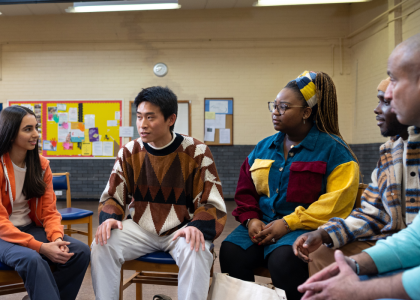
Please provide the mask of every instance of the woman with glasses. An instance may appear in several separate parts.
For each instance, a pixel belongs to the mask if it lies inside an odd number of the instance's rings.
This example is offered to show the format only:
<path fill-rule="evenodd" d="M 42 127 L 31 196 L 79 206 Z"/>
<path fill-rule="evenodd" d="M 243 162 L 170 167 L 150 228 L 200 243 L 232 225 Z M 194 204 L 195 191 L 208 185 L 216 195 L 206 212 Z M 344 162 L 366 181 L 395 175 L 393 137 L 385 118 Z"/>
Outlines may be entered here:
<path fill-rule="evenodd" d="M 292 249 L 292 244 L 302 233 L 316 229 L 333 217 L 345 218 L 352 210 L 357 194 L 359 179 L 359 169 L 356 157 L 341 136 L 339 131 L 337 111 L 337 97 L 334 83 L 327 74 L 304 71 L 297 79 L 291 81 L 280 91 L 274 102 L 268 103 L 274 127 L 279 133 L 261 140 L 242 165 L 235 196 L 237 206 L 233 213 L 235 219 L 241 223 L 222 243 L 220 254 L 221 271 L 233 277 L 248 281 L 254 281 L 254 269 L 261 266 L 268 266 L 274 286 L 285 290 L 288 300 L 300 299 L 302 295 L 297 290 L 297 286 L 303 283 L 308 277 L 308 265 L 295 256 Z"/>

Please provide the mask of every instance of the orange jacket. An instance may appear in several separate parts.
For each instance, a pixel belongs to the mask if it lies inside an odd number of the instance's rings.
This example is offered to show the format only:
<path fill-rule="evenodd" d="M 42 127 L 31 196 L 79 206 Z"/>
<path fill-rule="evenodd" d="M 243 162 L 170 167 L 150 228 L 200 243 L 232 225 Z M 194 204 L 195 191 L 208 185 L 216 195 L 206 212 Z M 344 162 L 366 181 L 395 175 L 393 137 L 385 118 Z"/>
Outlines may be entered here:
<path fill-rule="evenodd" d="M 14 171 L 12 162 L 8 153 L 1 157 L 2 166 L 0 170 L 0 239 L 26 247 L 30 248 L 39 252 L 42 242 L 37 241 L 32 235 L 22 232 L 12 224 L 9 218 L 12 212 L 12 204 L 16 196 Z M 64 237 L 63 227 L 61 224 L 61 216 L 56 207 L 56 197 L 53 189 L 52 178 L 52 173 L 47 159 L 40 155 L 41 166 L 44 174 L 44 181 L 47 186 L 45 194 L 39 198 L 31 198 L 28 203 L 31 210 L 29 216 L 34 223 L 38 226 L 43 226 L 46 232 L 49 241 L 53 241 L 60 237 Z"/>

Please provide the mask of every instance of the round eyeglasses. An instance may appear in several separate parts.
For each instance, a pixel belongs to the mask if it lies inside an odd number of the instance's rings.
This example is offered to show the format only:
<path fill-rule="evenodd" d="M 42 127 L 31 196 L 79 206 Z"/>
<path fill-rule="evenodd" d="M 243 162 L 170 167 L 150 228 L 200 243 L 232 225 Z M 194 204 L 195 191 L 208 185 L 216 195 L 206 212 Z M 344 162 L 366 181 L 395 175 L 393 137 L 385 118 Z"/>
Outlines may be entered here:
<path fill-rule="evenodd" d="M 274 102 L 268 102 L 268 108 L 271 113 L 274 113 L 276 109 L 280 115 L 286 114 L 285 113 L 285 111 L 290 108 L 296 107 L 300 107 L 302 108 L 306 106 L 291 106 L 285 103 L 281 103 L 278 105 Z"/>

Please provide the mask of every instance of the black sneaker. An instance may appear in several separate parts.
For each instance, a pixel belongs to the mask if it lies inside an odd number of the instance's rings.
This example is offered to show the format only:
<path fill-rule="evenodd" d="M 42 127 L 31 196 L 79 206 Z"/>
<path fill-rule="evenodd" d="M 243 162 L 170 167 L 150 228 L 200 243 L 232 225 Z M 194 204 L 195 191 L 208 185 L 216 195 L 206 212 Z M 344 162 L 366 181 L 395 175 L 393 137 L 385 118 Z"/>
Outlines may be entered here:
<path fill-rule="evenodd" d="M 155 295 L 153 298 L 153 300 L 172 300 L 170 297 L 162 294 L 158 294 L 160 295 Z"/>

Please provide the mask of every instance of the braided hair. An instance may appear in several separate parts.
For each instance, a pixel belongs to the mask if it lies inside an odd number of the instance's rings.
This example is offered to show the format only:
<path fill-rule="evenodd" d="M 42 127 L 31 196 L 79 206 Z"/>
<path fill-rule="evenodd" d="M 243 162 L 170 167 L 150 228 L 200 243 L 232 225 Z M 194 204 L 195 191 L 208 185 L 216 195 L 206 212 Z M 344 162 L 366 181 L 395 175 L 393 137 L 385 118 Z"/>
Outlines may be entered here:
<path fill-rule="evenodd" d="M 356 156 L 347 143 L 346 143 L 339 130 L 338 115 L 338 107 L 336 90 L 335 85 L 330 76 L 323 72 L 316 72 L 316 78 L 314 83 L 316 87 L 316 92 L 317 104 L 312 109 L 311 117 L 319 130 L 326 133 L 336 141 L 348 149 L 355 160 L 359 163 Z M 298 93 L 295 93 L 303 102 L 306 107 L 309 107 L 299 88 L 295 80 L 292 80 L 284 87 L 292 89 Z M 340 138 L 342 141 L 335 138 L 334 135 Z"/>

